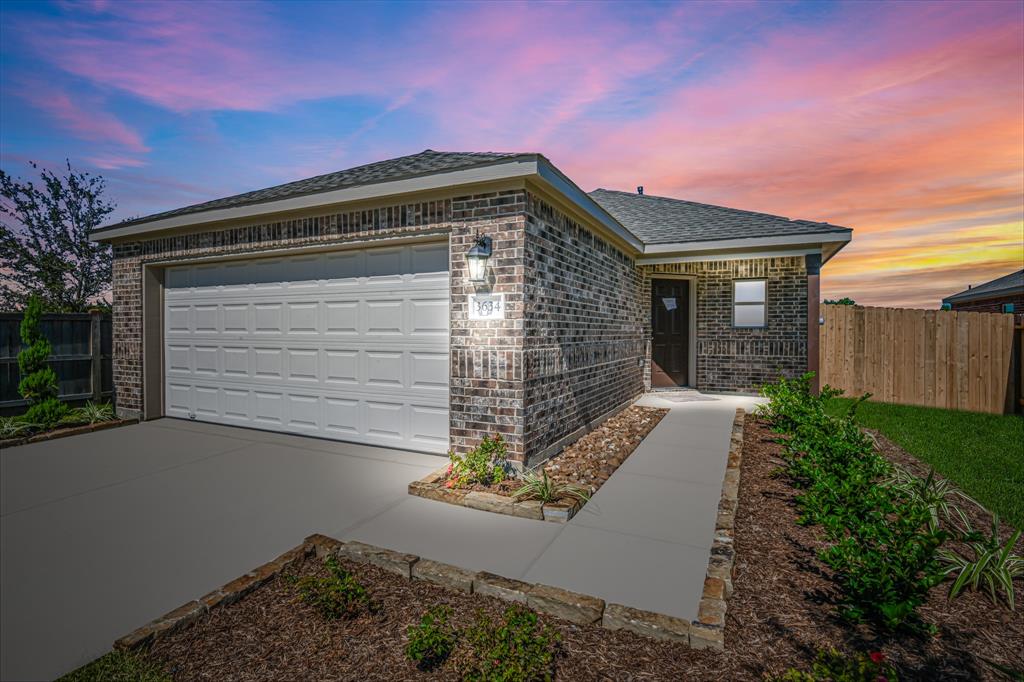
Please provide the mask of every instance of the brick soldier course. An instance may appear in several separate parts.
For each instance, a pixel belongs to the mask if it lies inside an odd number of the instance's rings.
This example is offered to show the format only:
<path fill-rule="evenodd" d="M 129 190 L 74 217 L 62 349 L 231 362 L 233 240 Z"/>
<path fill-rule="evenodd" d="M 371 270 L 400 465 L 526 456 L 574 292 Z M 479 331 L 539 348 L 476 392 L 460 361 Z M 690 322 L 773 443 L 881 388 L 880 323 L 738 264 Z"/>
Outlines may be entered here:
<path fill-rule="evenodd" d="M 461 453 L 475 446 L 486 435 L 503 434 L 512 459 L 531 464 L 546 458 L 650 387 L 651 279 L 660 276 L 688 277 L 695 288 L 694 338 L 692 387 L 706 391 L 747 393 L 781 373 L 791 376 L 808 370 L 809 299 L 807 258 L 828 259 L 851 237 L 846 228 L 656 197 L 598 190 L 587 196 L 540 154 L 443 153 L 429 151 L 110 226 L 93 235 L 114 245 L 114 383 L 120 416 L 160 417 L 151 386 L 163 380 L 158 368 L 162 346 L 148 346 L 155 314 L 143 315 L 146 295 L 145 270 L 202 259 L 284 254 L 300 249 L 392 244 L 401 239 L 447 238 L 449 246 L 450 304 L 449 445 Z M 766 324 L 762 329 L 732 326 L 734 280 L 752 278 L 767 280 Z M 482 234 L 493 240 L 486 284 L 469 281 L 466 253 Z M 470 320 L 468 297 L 475 293 L 504 294 L 505 312 L 503 319 Z"/>

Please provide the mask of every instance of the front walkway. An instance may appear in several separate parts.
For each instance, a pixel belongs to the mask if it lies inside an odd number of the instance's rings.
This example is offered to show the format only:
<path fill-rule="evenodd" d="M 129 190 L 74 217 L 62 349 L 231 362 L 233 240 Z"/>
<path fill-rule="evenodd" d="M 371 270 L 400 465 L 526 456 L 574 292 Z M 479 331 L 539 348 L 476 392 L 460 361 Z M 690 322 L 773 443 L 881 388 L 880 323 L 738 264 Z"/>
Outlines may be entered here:
<path fill-rule="evenodd" d="M 753 409 L 757 399 L 731 396 L 704 396 L 690 392 L 648 394 L 638 403 L 672 410 L 569 524 L 543 523 L 473 510 L 411 496 L 366 522 L 347 528 L 334 537 L 365 542 L 476 570 L 487 570 L 508 577 L 553 585 L 634 607 L 689 619 L 695 619 L 712 541 L 735 408 Z"/>
<path fill-rule="evenodd" d="M 576 590 L 632 606 L 689 618 L 695 615 L 712 534 L 734 409 L 753 404 L 750 398 L 719 397 L 693 402 L 675 402 L 660 394 L 643 397 L 642 404 L 668 407 L 672 410 L 575 519 L 565 525 L 520 519 L 458 507 L 407 495 L 407 485 L 444 463 L 435 456 L 178 420 L 166 419 L 10 449 L 0 455 L 0 679 L 51 679 L 106 652 L 115 638 L 275 557 L 313 533 L 363 541 L 470 568 Z"/>

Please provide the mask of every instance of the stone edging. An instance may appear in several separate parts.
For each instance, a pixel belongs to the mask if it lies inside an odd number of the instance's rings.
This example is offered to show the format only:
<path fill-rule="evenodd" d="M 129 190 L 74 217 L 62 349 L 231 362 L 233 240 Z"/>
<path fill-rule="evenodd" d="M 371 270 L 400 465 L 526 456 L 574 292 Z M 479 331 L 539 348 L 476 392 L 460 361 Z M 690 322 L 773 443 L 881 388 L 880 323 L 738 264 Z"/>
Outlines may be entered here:
<path fill-rule="evenodd" d="M 697 620 L 690 625 L 691 647 L 724 650 L 724 635 L 727 601 L 733 590 L 732 577 L 735 558 L 733 535 L 735 514 L 738 507 L 738 496 L 742 455 L 745 412 L 741 408 L 736 410 L 731 433 L 727 463 L 716 520 L 715 533 L 710 554 Z"/>
<path fill-rule="evenodd" d="M 0 440 L 0 447 L 7 448 L 62 438 L 138 423 L 137 417 L 130 419 L 121 419 L 56 429 L 26 437 Z"/>
<path fill-rule="evenodd" d="M 446 488 L 444 479 L 448 467 L 444 467 L 419 480 L 411 482 L 408 487 L 409 494 L 460 506 L 534 520 L 543 520 L 564 523 L 573 517 L 582 506 L 578 501 L 566 502 L 542 503 L 536 500 L 516 501 L 510 497 L 484 491 L 474 491 Z"/>
<path fill-rule="evenodd" d="M 344 542 L 319 534 L 308 536 L 304 542 L 273 560 L 196 600 L 190 601 L 115 641 L 114 649 L 124 650 L 147 646 L 164 636 L 192 623 L 213 610 L 236 601 L 309 556 L 325 557 L 332 554 L 358 563 L 371 564 L 406 578 L 423 580 L 466 593 L 473 593 L 524 604 L 537 611 L 578 624 L 599 624 L 610 630 L 626 630 L 642 636 L 681 643 L 695 649 L 724 649 L 726 602 L 732 591 L 732 573 L 734 561 L 733 522 L 738 502 L 739 473 L 742 453 L 744 410 L 738 409 L 734 420 L 714 539 L 696 622 L 613 603 L 591 596 L 541 584 L 533 584 L 483 571 L 478 572 L 355 541 Z"/>

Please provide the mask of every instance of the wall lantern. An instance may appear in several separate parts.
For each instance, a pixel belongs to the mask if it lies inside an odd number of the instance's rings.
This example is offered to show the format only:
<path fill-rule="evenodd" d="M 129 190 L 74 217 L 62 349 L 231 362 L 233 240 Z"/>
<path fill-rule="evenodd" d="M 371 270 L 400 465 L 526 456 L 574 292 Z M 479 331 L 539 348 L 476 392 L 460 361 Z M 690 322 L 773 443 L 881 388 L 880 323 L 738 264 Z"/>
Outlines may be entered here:
<path fill-rule="evenodd" d="M 487 281 L 487 262 L 492 253 L 492 239 L 488 236 L 477 237 L 475 244 L 469 250 L 466 255 L 468 266 L 470 281 L 480 283 Z"/>

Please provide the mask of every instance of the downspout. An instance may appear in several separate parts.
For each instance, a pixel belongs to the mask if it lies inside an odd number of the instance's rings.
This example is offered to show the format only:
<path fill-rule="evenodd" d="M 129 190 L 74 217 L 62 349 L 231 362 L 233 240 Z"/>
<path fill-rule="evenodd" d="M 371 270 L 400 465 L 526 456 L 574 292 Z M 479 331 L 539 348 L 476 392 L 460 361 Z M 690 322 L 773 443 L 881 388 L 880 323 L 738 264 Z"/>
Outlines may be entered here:
<path fill-rule="evenodd" d="M 820 388 L 819 371 L 819 356 L 820 276 L 822 258 L 820 254 L 805 254 L 805 259 L 807 274 L 807 371 L 815 373 L 810 383 L 814 394 L 818 394 Z"/>

